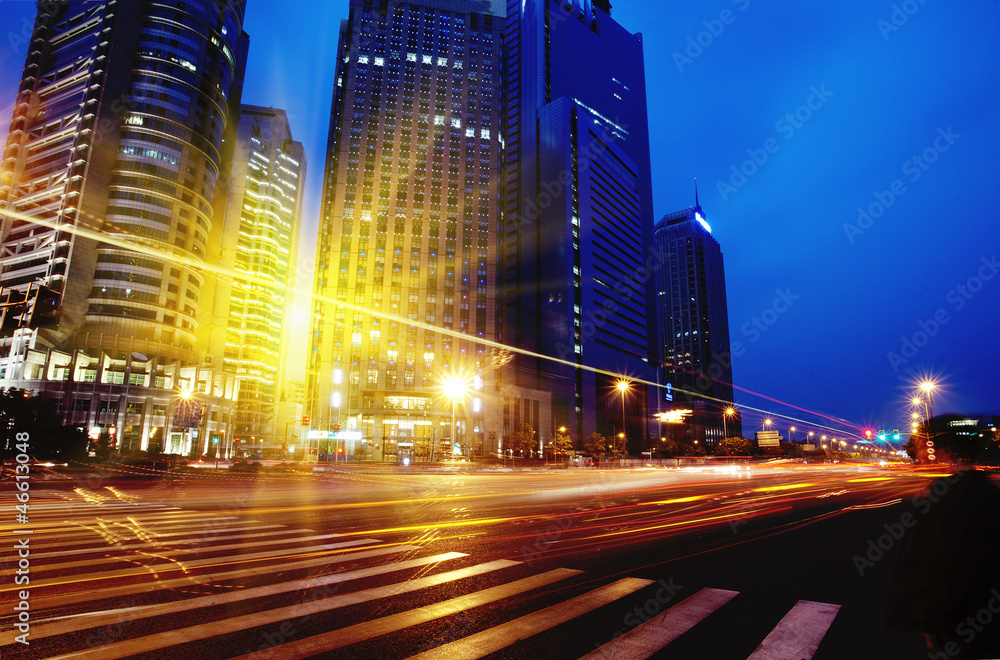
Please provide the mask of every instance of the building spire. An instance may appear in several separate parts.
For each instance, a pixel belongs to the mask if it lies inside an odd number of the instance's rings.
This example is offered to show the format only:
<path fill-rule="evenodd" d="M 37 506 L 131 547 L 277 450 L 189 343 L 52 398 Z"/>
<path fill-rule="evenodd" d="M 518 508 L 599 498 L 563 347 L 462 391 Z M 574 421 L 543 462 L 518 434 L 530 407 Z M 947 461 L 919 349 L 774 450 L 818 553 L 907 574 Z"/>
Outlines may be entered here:
<path fill-rule="evenodd" d="M 695 208 L 696 210 L 700 210 L 700 205 L 698 195 L 697 179 L 695 176 L 694 180 L 695 194 Z"/>

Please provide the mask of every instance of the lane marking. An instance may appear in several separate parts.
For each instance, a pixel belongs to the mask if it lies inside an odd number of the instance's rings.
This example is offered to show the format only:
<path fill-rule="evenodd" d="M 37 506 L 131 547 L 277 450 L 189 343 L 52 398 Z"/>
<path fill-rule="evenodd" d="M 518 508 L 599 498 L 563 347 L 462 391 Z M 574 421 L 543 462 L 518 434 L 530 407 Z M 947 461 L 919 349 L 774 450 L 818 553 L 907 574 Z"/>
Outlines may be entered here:
<path fill-rule="evenodd" d="M 199 641 L 260 626 L 270 625 L 290 619 L 295 619 L 351 605 L 367 602 L 446 583 L 518 565 L 521 563 L 509 560 L 497 560 L 491 562 L 403 582 L 315 600 L 305 603 L 267 610 L 257 613 L 239 616 L 136 638 L 59 656 L 52 660 L 67 658 L 86 658 L 94 660 L 108 660 L 160 650 L 181 644 Z M 284 646 L 280 646 L 282 658 L 289 657 L 284 652 Z"/>
<path fill-rule="evenodd" d="M 523 640 L 615 601 L 653 583 L 650 579 L 624 578 L 615 582 L 530 614 L 414 656 L 409 660 L 474 660 L 507 647 L 515 641 Z"/>
<path fill-rule="evenodd" d="M 578 570 L 561 568 L 430 605 L 347 627 L 275 647 L 282 660 L 306 658 L 430 621 L 452 615 L 522 593 L 533 590 L 582 573 Z M 230 660 L 258 660 L 256 652 Z"/>
<path fill-rule="evenodd" d="M 448 561 L 469 556 L 464 553 L 450 552 L 430 556 L 329 575 L 319 578 L 307 578 L 247 589 L 241 591 L 191 598 L 175 602 L 131 607 L 72 615 L 41 621 L 31 626 L 31 638 L 35 639 L 84 630 L 94 627 L 134 621 L 196 609 L 215 606 L 293 591 L 312 589 L 320 587 Z M 0 644 L 7 643 L 0 637 Z M 11 635 L 10 644 L 14 641 Z"/>
<path fill-rule="evenodd" d="M 351 540 L 333 544 L 316 545 L 307 547 L 267 551 L 236 556 L 226 562 L 224 557 L 190 561 L 186 563 L 178 562 L 156 564 L 147 566 L 58 577 L 32 581 L 32 585 L 35 589 L 124 577 L 150 577 L 158 579 L 157 573 L 182 571 L 187 573 L 189 569 L 207 566 L 221 566 L 238 564 L 278 557 L 295 557 L 373 543 L 378 543 L 377 539 L 368 538 Z M 0 593 L 20 589 L 16 585 L 0 589 Z"/>
<path fill-rule="evenodd" d="M 42 564 L 31 573 L 37 573 L 122 562 L 133 564 L 136 558 L 147 557 L 158 557 L 168 553 L 172 559 L 174 555 L 209 554 L 231 550 L 260 547 L 260 542 L 251 542 L 216 546 L 210 545 L 182 549 L 168 548 L 159 549 L 154 539 L 146 546 L 151 549 L 147 553 L 127 554 L 52 564 Z M 344 534 L 332 533 L 330 534 L 309 536 L 305 537 L 292 537 L 284 539 L 273 539 L 267 544 L 273 546 L 326 539 L 343 538 Z M 118 549 L 119 546 L 111 546 L 107 549 Z M 184 564 L 190 567 L 193 563 Z"/>
<path fill-rule="evenodd" d="M 841 607 L 840 605 L 799 600 L 750 656 L 747 660 L 811 660 Z"/>
<path fill-rule="evenodd" d="M 739 592 L 719 589 L 703 588 L 698 592 L 637 627 L 583 657 L 587 660 L 596 660 L 606 658 L 614 658 L 618 660 L 638 660 L 647 658 L 682 635 L 739 594 Z"/>
<path fill-rule="evenodd" d="M 187 532 L 182 532 L 167 534 L 155 534 L 155 540 L 109 545 L 95 545 L 90 547 L 68 550 L 32 553 L 32 557 L 43 557 L 47 558 L 88 554 L 106 552 L 110 550 L 127 550 L 137 548 L 147 548 L 151 545 L 191 545 L 202 543 L 264 537 L 300 533 L 307 533 L 313 530 L 291 529 L 281 525 L 265 525 L 257 527 L 231 528 L 220 531 L 230 533 L 244 529 L 251 531 L 272 528 L 282 528 L 273 531 L 229 536 L 219 536 L 215 537 L 206 533 L 203 538 L 191 538 L 167 540 L 162 540 L 167 537 L 186 536 Z M 31 548 L 37 547 L 33 543 Z M 69 544 L 73 545 L 85 545 L 83 544 Z M 58 545 L 54 543 L 46 545 Z"/>
<path fill-rule="evenodd" d="M 277 569 L 273 566 L 264 566 L 198 575 L 191 575 L 174 579 L 125 585 L 69 594 L 62 594 L 39 598 L 32 597 L 32 606 L 37 609 L 51 608 L 91 601 L 168 589 L 191 587 L 195 585 L 208 585 L 225 580 L 271 575 L 277 570 L 286 571 L 319 567 L 326 568 L 332 564 L 403 552 L 419 551 L 421 546 L 407 545 L 399 545 L 337 555 L 320 557 L 302 561 L 282 564 Z"/>

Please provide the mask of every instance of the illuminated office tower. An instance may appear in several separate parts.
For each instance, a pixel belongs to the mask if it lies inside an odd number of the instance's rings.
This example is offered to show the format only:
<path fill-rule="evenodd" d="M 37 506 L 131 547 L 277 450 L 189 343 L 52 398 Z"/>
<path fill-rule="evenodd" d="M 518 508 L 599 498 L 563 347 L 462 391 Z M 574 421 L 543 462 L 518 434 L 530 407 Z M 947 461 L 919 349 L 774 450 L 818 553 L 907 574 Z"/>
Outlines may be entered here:
<path fill-rule="evenodd" d="M 202 289 L 209 276 L 203 262 L 219 238 L 220 226 L 213 223 L 216 182 L 225 169 L 241 93 L 248 38 L 242 30 L 243 0 L 190 0 L 184 3 L 70 0 L 39 3 L 0 172 L 0 214 L 3 220 L 0 280 L 6 301 L 28 295 L 24 306 L 7 306 L 0 355 L 0 386 L 40 391 L 56 399 L 69 423 L 116 435 L 129 448 L 157 447 L 176 453 L 201 453 L 225 434 L 236 389 L 236 379 L 205 363 L 198 341 Z M 45 302 L 41 320 L 34 301 Z"/>
<path fill-rule="evenodd" d="M 536 355 L 517 355 L 509 377 L 519 386 L 552 390 L 553 426 L 566 426 L 578 447 L 593 431 L 606 435 L 625 433 L 635 450 L 644 449 L 650 430 L 652 391 L 636 381 L 655 382 L 653 322 L 652 274 L 659 262 L 652 249 L 652 200 L 642 36 L 630 33 L 612 19 L 607 0 L 508 0 L 505 39 L 505 121 L 502 341 Z M 624 392 L 615 387 L 623 378 L 632 382 Z"/>
<path fill-rule="evenodd" d="M 226 373 L 235 374 L 239 381 L 239 398 L 233 422 L 233 434 L 242 444 L 281 447 L 284 430 L 275 427 L 276 405 L 291 341 L 288 335 L 306 168 L 303 146 L 293 139 L 285 110 L 247 105 L 241 107 L 224 213 L 220 217 L 223 239 L 217 265 L 230 276 L 211 279 L 203 295 L 212 297 L 212 320 L 204 325 L 210 334 L 208 352 Z"/>
<path fill-rule="evenodd" d="M 696 206 L 664 216 L 655 226 L 656 249 L 666 256 L 665 266 L 656 271 L 658 327 L 661 359 L 660 382 L 671 386 L 662 388 L 661 402 L 662 406 L 691 409 L 694 414 L 687 422 L 688 440 L 715 445 L 727 432 L 730 437 L 739 437 L 742 431 L 740 418 L 734 414 L 724 421 L 723 417 L 733 402 L 732 371 L 723 254 L 696 199 Z"/>
<path fill-rule="evenodd" d="M 503 4 L 459 0 L 383 1 L 351 0 L 349 18 L 341 23 L 316 262 L 312 336 L 307 370 L 307 406 L 320 430 L 340 427 L 352 457 L 385 460 L 436 455 L 441 449 L 477 455 L 495 452 L 499 445 L 499 407 L 495 378 L 501 357 L 475 340 L 495 340 L 499 209 L 498 168 L 501 149 L 499 93 Z M 458 434 L 450 432 L 453 403 L 442 391 L 446 378 L 462 374 L 469 391 L 455 400 Z"/>

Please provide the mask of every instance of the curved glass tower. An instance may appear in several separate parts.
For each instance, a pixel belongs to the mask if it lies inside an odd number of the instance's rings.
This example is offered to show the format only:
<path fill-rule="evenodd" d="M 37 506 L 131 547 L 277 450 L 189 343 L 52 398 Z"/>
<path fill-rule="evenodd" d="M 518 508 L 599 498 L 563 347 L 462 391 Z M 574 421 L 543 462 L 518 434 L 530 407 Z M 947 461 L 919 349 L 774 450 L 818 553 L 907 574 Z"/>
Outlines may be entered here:
<path fill-rule="evenodd" d="M 210 440 L 223 441 L 238 388 L 236 380 L 202 358 L 199 312 L 206 278 L 217 276 L 211 257 L 221 239 L 221 226 L 213 221 L 225 182 L 239 106 L 249 37 L 242 30 L 245 0 L 189 0 L 183 3 L 148 0 L 71 0 L 39 3 L 0 173 L 0 218 L 3 224 L 0 283 L 6 295 L 26 296 L 25 314 L 6 318 L 0 344 L 0 387 L 23 387 L 56 398 L 67 422 L 118 437 L 125 448 L 159 448 L 177 453 L 204 453 Z M 55 299 L 49 322 L 40 327 L 31 321 L 33 301 L 40 291 Z"/>

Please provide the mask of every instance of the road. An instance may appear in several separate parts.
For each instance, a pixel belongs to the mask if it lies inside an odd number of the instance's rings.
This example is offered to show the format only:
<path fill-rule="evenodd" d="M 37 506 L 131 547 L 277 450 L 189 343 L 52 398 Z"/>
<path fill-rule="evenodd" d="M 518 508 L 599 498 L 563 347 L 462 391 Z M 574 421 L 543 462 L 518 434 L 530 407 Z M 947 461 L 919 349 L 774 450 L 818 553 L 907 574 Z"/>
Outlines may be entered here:
<path fill-rule="evenodd" d="M 490 471 L 341 469 L 324 474 L 233 474 L 206 469 L 174 474 L 138 468 L 41 470 L 31 477 L 29 525 L 16 525 L 12 483 L 1 484 L 10 514 L 0 527 L 8 538 L 30 537 L 30 586 L 15 586 L 16 551 L 4 551 L 0 657 L 147 658 L 409 658 L 578 658 L 582 657 L 731 658 L 928 658 L 921 634 L 884 629 L 886 593 L 901 542 L 886 536 L 881 556 L 869 550 L 905 514 L 921 515 L 913 500 L 944 471 L 870 466 L 781 465 L 736 469 Z M 15 643 L 15 595 L 29 589 L 30 646 Z"/>

